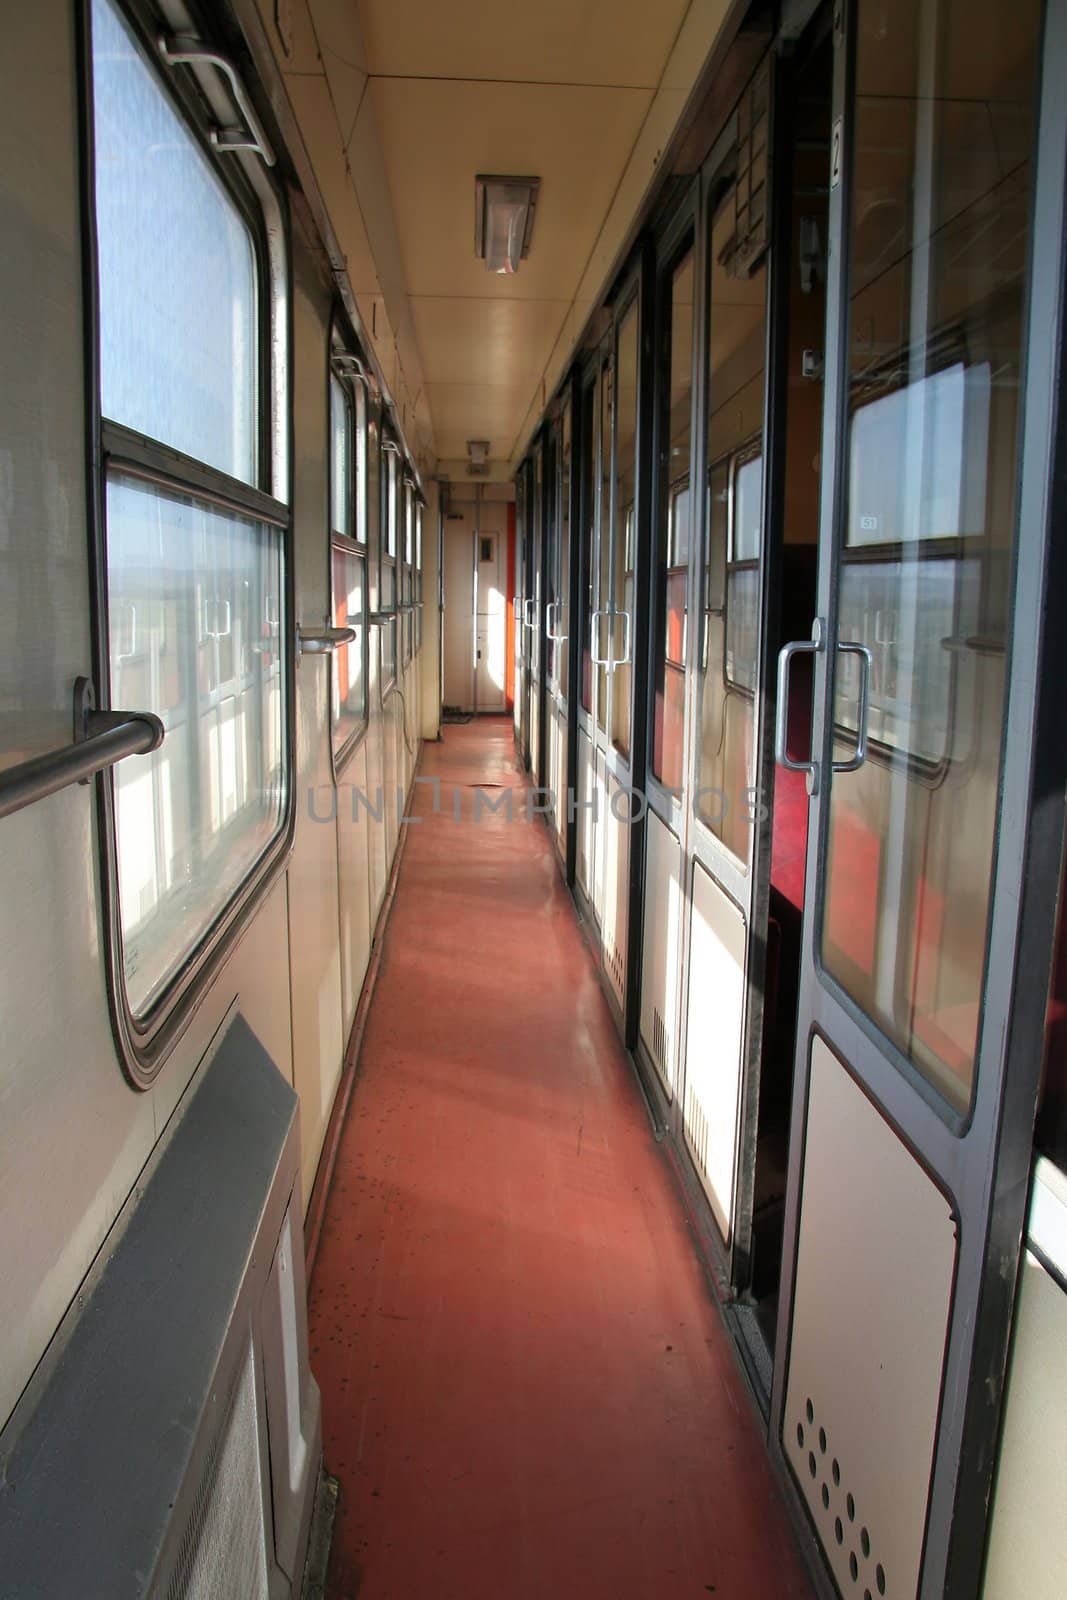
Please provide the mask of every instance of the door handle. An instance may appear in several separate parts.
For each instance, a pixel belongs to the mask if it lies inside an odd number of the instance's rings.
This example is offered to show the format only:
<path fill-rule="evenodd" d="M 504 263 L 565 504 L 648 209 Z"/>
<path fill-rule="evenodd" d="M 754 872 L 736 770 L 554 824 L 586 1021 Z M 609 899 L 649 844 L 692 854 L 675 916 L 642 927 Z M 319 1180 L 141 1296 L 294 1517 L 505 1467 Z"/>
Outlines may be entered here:
<path fill-rule="evenodd" d="M 789 756 L 787 748 L 789 700 L 792 661 L 799 654 L 817 654 L 824 648 L 821 619 L 817 618 L 813 622 L 811 640 L 791 641 L 781 648 L 778 658 L 776 717 L 775 730 L 775 758 L 777 763 L 787 770 L 805 773 L 808 796 L 815 796 L 818 792 L 819 763 L 813 758 L 806 761 L 796 761 Z"/>
<path fill-rule="evenodd" d="M 599 619 L 611 615 L 610 611 L 606 609 L 598 609 L 593 611 L 590 620 L 590 659 L 592 665 L 610 670 L 611 666 L 610 657 L 601 657 L 598 653 L 597 647 L 599 642 Z"/>
<path fill-rule="evenodd" d="M 536 629 L 537 623 L 537 603 L 536 599 L 527 599 L 524 603 L 524 624 L 527 629 L 532 630 Z M 534 607 L 533 616 L 533 620 L 531 620 L 530 607 Z"/>
<path fill-rule="evenodd" d="M 860 661 L 860 687 L 857 714 L 857 736 L 854 754 L 847 761 L 833 762 L 831 771 L 843 773 L 854 772 L 863 765 L 867 757 L 868 723 L 872 654 L 870 648 L 856 641 L 839 642 L 837 647 L 841 652 L 855 654 Z"/>
<path fill-rule="evenodd" d="M 631 644 L 632 640 L 631 625 L 631 615 L 627 609 L 620 612 L 613 612 L 614 616 L 622 616 L 624 623 L 624 642 L 622 655 L 617 659 L 612 661 L 612 668 L 629 665 L 631 661 Z"/>
<path fill-rule="evenodd" d="M 562 603 L 558 600 L 549 603 L 546 609 L 546 636 L 549 642 L 560 644 L 566 642 L 566 636 L 557 631 L 559 623 Z"/>

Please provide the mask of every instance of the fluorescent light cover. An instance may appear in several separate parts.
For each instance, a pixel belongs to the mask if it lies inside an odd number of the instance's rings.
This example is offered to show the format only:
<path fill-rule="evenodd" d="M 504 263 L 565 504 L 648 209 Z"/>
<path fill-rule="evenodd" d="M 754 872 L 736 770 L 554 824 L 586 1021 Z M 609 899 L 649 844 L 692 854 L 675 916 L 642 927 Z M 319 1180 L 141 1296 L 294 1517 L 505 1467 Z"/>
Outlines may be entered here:
<path fill-rule="evenodd" d="M 528 255 L 539 184 L 538 178 L 511 178 L 480 175 L 476 179 L 476 253 L 485 260 L 487 270 L 499 274 L 512 274 L 517 271 L 521 260 Z"/>

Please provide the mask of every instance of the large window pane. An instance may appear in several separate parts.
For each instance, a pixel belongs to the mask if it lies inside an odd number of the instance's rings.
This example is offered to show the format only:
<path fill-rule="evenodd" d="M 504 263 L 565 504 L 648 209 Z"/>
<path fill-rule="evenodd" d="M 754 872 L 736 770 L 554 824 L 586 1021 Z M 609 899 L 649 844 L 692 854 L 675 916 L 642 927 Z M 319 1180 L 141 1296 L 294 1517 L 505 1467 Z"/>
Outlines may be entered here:
<path fill-rule="evenodd" d="M 157 712 L 167 734 L 159 751 L 121 763 L 114 772 L 123 965 L 128 999 L 134 1015 L 145 1013 L 262 854 L 281 824 L 287 800 L 279 623 L 282 612 L 282 534 L 276 529 L 130 477 L 112 476 L 107 485 L 111 703 Z"/>
<path fill-rule="evenodd" d="M 257 306 L 255 261 L 251 234 L 226 190 L 108 0 L 94 0 L 92 12 L 96 214 L 99 281 L 101 405 L 104 416 L 249 483 L 257 479 Z"/>
<path fill-rule="evenodd" d="M 708 345 L 708 525 L 701 584 L 703 599 L 700 693 L 699 786 L 695 805 L 703 822 L 743 864 L 750 862 L 755 768 L 755 728 L 763 510 L 762 501 L 766 268 L 749 273 L 736 248 L 737 197 L 733 185 L 721 195 L 712 220 L 710 306 Z"/>
<path fill-rule="evenodd" d="M 822 952 L 826 967 L 956 1109 L 970 1101 L 981 998 L 997 808 L 1015 500 L 1039 6 L 1033 1 L 909 0 L 891 10 L 860 0 L 849 310 L 849 423 L 843 553 L 839 568 L 839 638 L 870 651 L 869 755 L 858 772 L 833 774 Z M 846 761 L 855 748 L 860 685 L 855 654 L 838 654 L 835 671 L 834 756 Z"/>
<path fill-rule="evenodd" d="M 331 526 L 334 533 L 350 538 L 353 534 L 352 515 L 353 493 L 353 432 L 351 412 L 348 397 L 342 384 L 336 376 L 331 373 L 330 384 L 330 470 L 331 492 Z"/>
<path fill-rule="evenodd" d="M 656 574 L 655 696 L 653 734 L 653 774 L 667 787 L 678 791 L 682 786 L 685 727 L 685 675 L 687 640 L 687 595 L 690 530 L 690 428 L 693 357 L 693 255 L 690 249 L 676 267 L 671 278 L 670 324 L 663 351 L 670 363 L 661 421 L 665 433 L 661 467 L 666 479 L 664 504 L 657 527 Z"/>
<path fill-rule="evenodd" d="M 364 667 L 365 557 L 346 546 L 337 545 L 331 551 L 334 625 L 339 628 L 352 627 L 357 638 L 333 652 L 333 685 L 332 698 L 334 751 L 339 753 L 365 722 L 366 706 Z"/>

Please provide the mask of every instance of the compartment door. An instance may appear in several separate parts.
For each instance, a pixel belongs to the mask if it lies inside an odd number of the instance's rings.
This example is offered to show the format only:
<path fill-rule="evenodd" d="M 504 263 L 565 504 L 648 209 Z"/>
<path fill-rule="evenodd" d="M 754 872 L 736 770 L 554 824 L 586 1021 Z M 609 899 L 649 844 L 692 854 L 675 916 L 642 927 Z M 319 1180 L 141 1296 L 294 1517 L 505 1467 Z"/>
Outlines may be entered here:
<path fill-rule="evenodd" d="M 987 1250 L 1005 1129 L 1001 1115 L 1022 867 L 1018 827 L 1004 832 L 999 819 L 1025 814 L 1029 759 L 1010 760 L 1013 739 L 1025 745 L 1032 724 L 1038 612 L 1024 574 L 1042 560 L 1042 516 L 1020 522 L 1018 487 L 1048 482 L 1043 429 L 1027 429 L 1029 373 L 1049 366 L 1027 347 L 1033 225 L 1042 8 L 1033 0 L 905 0 L 888 10 L 876 0 L 836 8 L 827 337 L 817 620 L 812 639 L 785 648 L 779 668 L 779 723 L 787 727 L 790 660 L 800 648 L 815 657 L 815 729 L 807 782 L 811 806 L 795 1086 L 772 1425 L 841 1593 L 902 1597 L 975 1594 L 1000 1402 L 979 1357 L 1010 1300 L 991 1287 L 1016 1264 Z M 1062 285 L 1058 223 L 1040 243 L 1053 260 L 1049 280 Z"/>

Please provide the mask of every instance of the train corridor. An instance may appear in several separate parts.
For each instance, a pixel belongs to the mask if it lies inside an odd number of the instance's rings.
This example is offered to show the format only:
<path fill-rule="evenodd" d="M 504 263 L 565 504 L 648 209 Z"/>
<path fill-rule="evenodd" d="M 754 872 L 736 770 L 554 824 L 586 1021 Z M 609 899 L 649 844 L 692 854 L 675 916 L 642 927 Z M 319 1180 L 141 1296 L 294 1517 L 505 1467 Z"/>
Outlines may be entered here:
<path fill-rule="evenodd" d="M 443 742 L 425 746 L 419 786 L 341 1142 L 309 1294 L 312 1365 L 323 1393 L 326 1468 L 342 1481 L 331 1565 L 331 1600 L 567 1596 L 631 1600 L 716 1594 L 723 1600 L 781 1599 L 810 1593 L 769 1465 L 758 1422 L 702 1271 L 677 1190 L 652 1134 L 541 823 L 528 821 L 509 720 L 487 719 L 445 728 Z"/>

